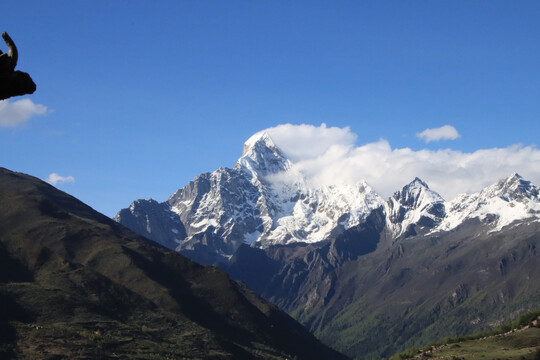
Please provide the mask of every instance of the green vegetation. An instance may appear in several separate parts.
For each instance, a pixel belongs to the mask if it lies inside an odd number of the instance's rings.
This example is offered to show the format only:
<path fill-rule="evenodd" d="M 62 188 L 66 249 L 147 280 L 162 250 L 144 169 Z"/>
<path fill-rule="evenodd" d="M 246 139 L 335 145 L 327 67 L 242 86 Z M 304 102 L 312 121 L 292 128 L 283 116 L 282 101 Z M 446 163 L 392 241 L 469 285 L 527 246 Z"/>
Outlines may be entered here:
<path fill-rule="evenodd" d="M 335 315 L 323 318 L 324 324 L 310 323 L 316 316 L 317 309 L 301 309 L 295 312 L 293 316 L 313 329 L 316 336 L 326 343 L 331 344 L 338 350 L 353 357 L 357 356 L 363 359 L 374 359 L 391 356 L 406 349 L 422 349 L 425 344 L 442 345 L 437 339 L 445 339 L 444 341 L 461 341 L 475 338 L 470 335 L 455 336 L 455 334 L 473 333 L 488 321 L 494 322 L 498 319 L 514 318 L 521 309 L 526 309 L 532 304 L 540 303 L 539 295 L 526 296 L 501 308 L 495 308 L 488 314 L 482 311 L 488 299 L 483 292 L 471 295 L 458 306 L 454 306 L 447 300 L 437 302 L 433 301 L 407 307 L 403 313 L 398 312 L 368 304 L 368 300 L 354 302 Z M 496 329 L 478 333 L 474 336 L 484 337 L 490 334 L 504 333 L 520 324 L 527 324 L 536 311 L 521 316 L 514 321 L 503 324 Z M 477 325 L 471 321 L 472 313 L 485 320 Z M 416 351 L 406 350 L 409 355 L 415 355 Z M 398 308 L 394 306 L 391 310 Z"/>
<path fill-rule="evenodd" d="M 412 348 L 392 356 L 389 360 L 397 360 L 417 358 L 448 359 L 527 359 L 540 359 L 540 313 L 540 309 L 525 313 L 513 321 L 504 324 L 496 328 L 470 335 L 450 337 L 432 343 L 420 349 Z"/>
<path fill-rule="evenodd" d="M 540 300 L 539 283 L 531 279 L 538 279 L 540 268 L 536 251 L 540 242 L 539 225 L 492 236 L 473 240 L 461 238 L 469 232 L 448 234 L 443 240 L 418 239 L 403 243 L 403 254 L 397 250 L 376 252 L 356 261 L 349 262 L 340 269 L 335 270 L 336 282 L 328 282 L 328 289 L 321 287 L 311 292 L 315 284 L 298 292 L 303 296 L 312 300 L 309 305 L 286 309 L 297 319 L 306 325 L 321 341 L 354 358 L 373 359 L 390 356 L 410 348 L 421 348 L 426 344 L 449 337 L 475 333 L 515 318 L 521 313 L 538 307 Z M 503 275 L 500 270 L 501 259 L 506 257 L 515 259 Z M 308 281 L 313 284 L 320 280 L 320 275 Z M 449 252 L 450 243 L 458 247 Z M 319 294 L 320 300 L 311 294 Z"/>

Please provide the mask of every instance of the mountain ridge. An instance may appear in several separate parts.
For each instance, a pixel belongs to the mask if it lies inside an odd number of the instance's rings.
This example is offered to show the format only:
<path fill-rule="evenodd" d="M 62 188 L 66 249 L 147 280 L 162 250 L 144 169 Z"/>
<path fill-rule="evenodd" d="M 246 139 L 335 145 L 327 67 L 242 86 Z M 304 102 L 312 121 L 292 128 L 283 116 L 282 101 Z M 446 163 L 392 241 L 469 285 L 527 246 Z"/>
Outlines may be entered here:
<path fill-rule="evenodd" d="M 372 218 L 361 227 L 351 229 L 325 243 L 269 247 L 256 257 L 249 253 L 222 265 L 225 270 L 294 316 L 323 341 L 353 357 L 370 358 L 386 357 L 403 349 L 424 344 L 441 338 L 475 332 L 494 327 L 521 312 L 537 308 L 540 301 L 540 288 L 535 279 L 540 276 L 537 250 L 540 245 L 540 224 L 535 222 L 504 229 L 495 236 L 480 229 L 486 225 L 477 219 L 473 219 L 451 232 L 435 235 L 415 235 L 389 246 L 384 241 L 385 232 L 381 224 L 383 216 Z M 363 249 L 357 250 L 351 245 L 364 245 Z"/>
<path fill-rule="evenodd" d="M 243 154 L 232 169 L 220 168 L 213 172 L 199 175 L 183 188 L 178 190 L 165 202 L 159 204 L 142 204 L 147 200 L 137 200 L 129 208 L 120 210 L 114 219 L 149 238 L 204 263 L 216 263 L 228 261 L 241 244 L 246 243 L 258 247 L 299 242 L 314 243 L 334 237 L 346 230 L 362 223 L 371 212 L 382 206 L 386 214 L 388 230 L 395 239 L 413 236 L 419 233 L 450 231 L 468 218 L 477 217 L 495 216 L 493 231 L 498 231 L 516 219 L 540 218 L 540 200 L 538 188 L 515 173 L 474 194 L 461 195 L 450 201 L 446 201 L 418 177 L 384 201 L 365 181 L 352 185 L 327 186 L 319 187 L 308 184 L 303 176 L 273 141 L 266 132 L 254 134 L 244 145 Z"/>
<path fill-rule="evenodd" d="M 0 199 L 3 209 L 0 215 L 0 314 L 0 351 L 6 358 L 107 358 L 111 356 L 122 358 L 179 358 L 236 359 L 269 358 L 284 359 L 296 356 L 305 359 L 345 358 L 340 354 L 322 345 L 299 324 L 240 283 L 231 280 L 223 271 L 211 266 L 205 267 L 136 234 L 67 194 L 34 177 L 0 168 Z"/>
<path fill-rule="evenodd" d="M 540 277 L 537 249 L 540 245 L 540 199 L 537 187 L 514 173 L 473 194 L 465 194 L 447 202 L 418 177 L 384 201 L 365 181 L 355 185 L 316 187 L 306 181 L 293 164 L 282 171 L 262 175 L 242 170 L 239 165 L 232 169 L 223 168 L 202 175 L 176 193 L 185 197 L 173 199 L 193 205 L 189 211 L 177 211 L 181 219 L 191 217 L 197 225 L 207 224 L 203 232 L 190 231 L 186 222 L 188 248 L 180 243 L 176 250 L 202 262 L 216 264 L 301 322 L 320 339 L 352 357 L 381 357 L 440 338 L 485 329 L 509 318 L 516 312 L 537 308 L 540 301 L 540 289 L 531 279 Z M 196 196 L 188 196 L 194 188 L 201 189 Z M 269 140 L 260 136 L 253 142 Z"/>

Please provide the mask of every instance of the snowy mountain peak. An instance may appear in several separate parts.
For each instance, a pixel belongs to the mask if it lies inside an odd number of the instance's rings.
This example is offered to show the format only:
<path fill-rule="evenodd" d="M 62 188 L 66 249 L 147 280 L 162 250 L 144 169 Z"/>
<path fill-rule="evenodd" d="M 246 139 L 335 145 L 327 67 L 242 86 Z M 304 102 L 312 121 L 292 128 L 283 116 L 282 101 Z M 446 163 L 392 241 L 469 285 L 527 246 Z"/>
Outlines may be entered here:
<path fill-rule="evenodd" d="M 243 244 L 261 247 L 298 242 L 314 243 L 330 239 L 376 218 L 384 226 L 385 238 L 392 242 L 410 237 L 452 230 L 465 222 L 471 227 L 475 226 L 482 231 L 497 231 L 517 221 L 540 221 L 540 190 L 516 172 L 473 195 L 462 195 L 450 202 L 446 202 L 421 179 L 417 177 L 385 201 L 363 180 L 355 183 L 336 183 L 332 185 L 322 185 L 303 172 L 304 168 L 292 163 L 267 133 L 263 131 L 251 136 L 244 144 L 242 154 L 233 169 L 221 168 L 198 176 L 176 192 L 164 203 L 148 200 L 137 200 L 127 209 L 122 209 L 115 220 L 166 246 L 196 257 L 200 262 L 213 263 L 229 258 Z"/>
<path fill-rule="evenodd" d="M 387 213 L 389 228 L 396 237 L 402 235 L 408 236 L 416 233 L 415 227 L 432 228 L 441 222 L 445 215 L 445 210 L 444 201 L 439 194 L 429 189 L 428 185 L 417 176 L 412 182 L 404 186 L 402 190 L 397 192 L 391 197 L 387 203 Z"/>
<path fill-rule="evenodd" d="M 292 164 L 277 146 L 266 132 L 262 132 L 254 135 L 245 142 L 243 149 L 243 155 L 237 162 L 235 166 L 236 169 L 243 169 L 250 173 L 255 177 L 264 176 L 287 170 L 291 168 Z"/>
<path fill-rule="evenodd" d="M 447 204 L 448 215 L 439 226 L 439 230 L 446 231 L 450 230 L 462 224 L 465 220 L 477 218 L 481 221 L 490 225 L 491 231 L 497 231 L 517 220 L 522 220 L 529 219 L 534 222 L 540 220 L 540 194 L 539 189 L 528 181 L 524 179 L 517 172 L 485 188 L 478 193 L 469 195 L 465 194 L 459 196 Z"/>
<path fill-rule="evenodd" d="M 410 183 L 406 186 L 419 186 L 430 189 L 429 188 L 428 185 L 418 177 L 414 177 L 416 178 Z"/>
<path fill-rule="evenodd" d="M 267 132 L 261 132 L 253 135 L 244 143 L 242 156 L 245 156 L 248 152 L 252 151 L 256 151 L 262 147 L 265 147 L 271 149 L 278 149 L 274 142 L 268 134 Z"/>
<path fill-rule="evenodd" d="M 413 181 L 408 184 L 404 186 L 402 190 L 397 192 L 393 194 L 393 199 L 398 202 L 403 206 L 413 209 L 421 209 L 428 205 L 432 203 L 444 201 L 441 196 L 437 193 L 429 189 L 428 185 L 423 181 L 420 178 L 416 177 Z"/>
<path fill-rule="evenodd" d="M 515 200 L 516 201 L 539 200 L 539 191 L 537 187 L 531 184 L 531 182 L 524 179 L 518 173 L 514 173 L 506 178 L 500 180 L 496 183 L 486 188 L 481 192 L 480 197 L 488 197 L 486 198 L 498 197 L 504 200 L 509 201 Z"/>

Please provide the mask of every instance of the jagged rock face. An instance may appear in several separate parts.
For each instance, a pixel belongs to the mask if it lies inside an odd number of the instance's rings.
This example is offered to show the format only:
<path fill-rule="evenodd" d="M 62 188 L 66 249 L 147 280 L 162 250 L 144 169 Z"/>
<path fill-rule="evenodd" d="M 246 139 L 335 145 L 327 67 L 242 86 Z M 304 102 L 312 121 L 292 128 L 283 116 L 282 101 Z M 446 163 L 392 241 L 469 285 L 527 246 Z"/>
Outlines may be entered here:
<path fill-rule="evenodd" d="M 440 195 L 429 189 L 428 185 L 418 178 L 417 178 L 400 191 L 396 192 L 387 202 L 387 210 L 388 226 L 394 238 L 401 236 L 405 237 L 417 234 L 417 228 L 430 229 L 439 224 L 445 215 L 445 208 L 444 201 Z"/>
<path fill-rule="evenodd" d="M 243 156 L 239 159 L 233 169 L 221 168 L 213 172 L 200 175 L 183 188 L 174 193 L 165 203 L 142 205 L 146 200 L 138 200 L 128 208 L 119 212 L 115 220 L 152 239 L 186 254 L 203 263 L 223 261 L 231 257 L 239 246 L 244 243 L 264 248 L 270 245 L 300 242 L 314 243 L 324 240 L 360 223 L 375 209 L 383 206 L 383 200 L 364 182 L 355 185 L 315 188 L 308 186 L 299 173 L 267 134 L 263 133 L 250 138 L 244 146 Z M 159 211 L 166 219 L 157 224 L 152 224 Z M 180 222 L 185 229 L 185 237 L 180 239 Z M 152 211 L 151 215 L 144 215 L 142 209 Z M 168 230 L 161 227 L 167 223 L 172 227 Z"/>
<path fill-rule="evenodd" d="M 434 231 L 448 231 L 456 228 L 469 219 L 478 219 L 485 224 L 485 231 L 490 232 L 500 231 L 504 227 L 509 225 L 516 221 L 523 220 L 537 221 L 540 217 L 540 198 L 538 188 L 527 181 L 517 174 L 514 174 L 509 177 L 487 187 L 480 192 L 472 195 L 463 194 L 446 204 L 447 215 Z"/>
<path fill-rule="evenodd" d="M 259 178 L 270 174 L 274 174 L 288 170 L 292 167 L 292 163 L 288 160 L 282 152 L 274 143 L 267 133 L 263 133 L 260 135 L 256 134 L 247 141 L 244 145 L 242 157 L 238 161 L 235 167 L 237 169 L 242 169 L 248 172 L 253 177 Z"/>
<path fill-rule="evenodd" d="M 166 203 L 160 203 L 151 199 L 149 200 L 138 200 L 132 203 L 130 208 L 121 210 L 116 217 L 122 219 L 122 223 L 137 233 L 155 241 L 170 249 L 174 249 L 186 236 L 186 232 L 183 224 L 175 213 L 172 212 Z"/>
<path fill-rule="evenodd" d="M 258 134 L 246 142 L 243 155 L 233 169 L 221 168 L 213 172 L 200 175 L 162 204 L 153 204 L 151 209 L 176 218 L 185 228 L 185 237 L 175 249 L 202 263 L 218 263 L 230 274 L 292 314 L 307 327 L 329 343 L 353 356 L 389 356 L 396 351 L 455 334 L 466 329 L 474 331 L 500 320 L 510 313 L 538 303 L 539 287 L 527 284 L 540 276 L 537 254 L 540 238 L 540 191 L 515 173 L 475 194 L 462 195 L 451 201 L 445 201 L 418 177 L 384 202 L 364 181 L 349 186 L 312 187 L 266 134 Z M 126 224 L 129 214 L 142 207 L 143 200 L 117 215 L 116 220 Z M 153 213 L 147 216 L 138 215 L 142 230 L 160 228 L 152 223 Z M 465 318 L 464 314 L 476 314 L 474 319 Z"/>
<path fill-rule="evenodd" d="M 509 201 L 515 201 L 526 202 L 531 199 L 537 201 L 540 199 L 539 195 L 539 191 L 537 187 L 531 184 L 531 182 L 523 179 L 519 174 L 515 173 L 509 177 L 498 182 L 485 190 L 484 193 L 489 196 L 498 196 Z"/>
<path fill-rule="evenodd" d="M 347 230 L 334 239 L 320 243 L 270 247 L 263 249 L 243 248 L 223 267 L 233 278 L 241 280 L 271 301 L 292 314 L 322 340 L 354 358 L 377 358 L 386 357 L 410 347 L 418 347 L 445 337 L 476 332 L 499 324 L 538 306 L 540 286 L 536 280 L 540 275 L 540 269 L 537 250 L 540 245 L 540 223 L 524 220 L 493 234 L 484 230 L 492 226 L 476 218 L 470 218 L 453 231 L 422 234 L 399 239 L 390 246 L 381 246 L 386 219 L 381 210 L 375 210 L 362 224 Z"/>
<path fill-rule="evenodd" d="M 331 240 L 311 244 L 299 243 L 295 245 L 285 246 L 277 245 L 268 247 L 263 250 L 242 245 L 228 263 L 220 265 L 234 278 L 240 279 L 253 289 L 265 297 L 270 299 L 282 308 L 289 310 L 294 310 L 300 307 L 311 309 L 323 307 L 334 295 L 335 285 L 338 280 L 334 272 L 344 264 L 355 260 L 364 255 L 369 254 L 375 251 L 379 242 L 379 236 L 385 225 L 385 217 L 382 207 L 372 211 L 362 224 L 349 228 Z"/>
<path fill-rule="evenodd" d="M 148 237 L 170 248 L 182 252 L 203 263 L 215 263 L 228 260 L 242 244 L 265 248 L 269 246 L 301 243 L 317 243 L 337 236 L 346 230 L 363 223 L 375 209 L 381 209 L 386 219 L 385 229 L 386 245 L 416 235 L 449 231 L 472 219 L 479 219 L 485 224 L 484 231 L 499 231 L 517 219 L 540 219 L 540 201 L 538 188 L 515 174 L 475 194 L 463 195 L 448 203 L 418 177 L 385 201 L 365 182 L 336 186 L 316 187 L 307 182 L 299 171 L 266 133 L 258 133 L 246 141 L 242 156 L 233 168 L 220 168 L 213 172 L 200 175 L 161 204 L 152 201 L 138 200 L 129 207 L 119 212 L 115 220 Z"/>
<path fill-rule="evenodd" d="M 241 170 L 221 168 L 212 173 L 207 173 L 199 176 L 185 187 L 171 196 L 165 205 L 186 225 L 186 236 L 176 248 L 179 252 L 185 250 L 189 252 L 210 250 L 208 252 L 214 254 L 218 257 L 232 255 L 237 248 L 243 243 L 250 240 L 250 236 L 264 230 L 263 220 L 268 211 L 264 203 L 258 201 L 261 196 L 259 189 L 251 183 Z"/>

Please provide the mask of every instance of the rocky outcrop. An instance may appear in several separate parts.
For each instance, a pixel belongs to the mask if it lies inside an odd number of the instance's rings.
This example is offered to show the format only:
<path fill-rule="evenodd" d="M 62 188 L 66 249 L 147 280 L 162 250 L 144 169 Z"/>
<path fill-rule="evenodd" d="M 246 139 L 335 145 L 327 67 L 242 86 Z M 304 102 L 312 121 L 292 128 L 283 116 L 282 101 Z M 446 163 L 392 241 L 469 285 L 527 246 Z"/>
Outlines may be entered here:
<path fill-rule="evenodd" d="M 233 168 L 220 168 L 211 173 L 203 173 L 174 193 L 166 202 L 159 204 L 146 200 L 137 200 L 130 207 L 119 212 L 115 220 L 146 236 L 204 263 L 217 263 L 229 260 L 242 244 L 264 248 L 273 245 L 298 243 L 296 242 L 316 243 L 338 235 L 344 231 L 363 222 L 373 209 L 381 208 L 384 202 L 365 182 L 344 186 L 312 187 L 307 184 L 291 162 L 266 133 L 251 137 L 245 144 L 243 154 Z M 174 231 L 180 222 L 185 229 L 185 236 L 181 237 Z M 167 230 L 162 226 L 170 223 L 171 229 Z M 157 220 L 159 211 L 163 220 Z M 152 212 L 145 215 L 145 209 Z"/>

